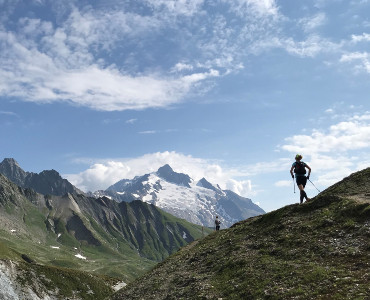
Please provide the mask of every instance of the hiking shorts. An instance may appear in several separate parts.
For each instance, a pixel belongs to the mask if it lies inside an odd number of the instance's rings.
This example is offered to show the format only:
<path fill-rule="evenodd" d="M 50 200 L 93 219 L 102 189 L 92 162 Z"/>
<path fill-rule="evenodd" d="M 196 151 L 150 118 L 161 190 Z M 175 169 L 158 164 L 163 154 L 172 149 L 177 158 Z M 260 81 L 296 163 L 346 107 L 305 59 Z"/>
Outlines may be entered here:
<path fill-rule="evenodd" d="M 307 182 L 307 177 L 305 176 L 296 176 L 296 182 L 298 186 L 301 185 L 303 185 L 304 188 Z"/>

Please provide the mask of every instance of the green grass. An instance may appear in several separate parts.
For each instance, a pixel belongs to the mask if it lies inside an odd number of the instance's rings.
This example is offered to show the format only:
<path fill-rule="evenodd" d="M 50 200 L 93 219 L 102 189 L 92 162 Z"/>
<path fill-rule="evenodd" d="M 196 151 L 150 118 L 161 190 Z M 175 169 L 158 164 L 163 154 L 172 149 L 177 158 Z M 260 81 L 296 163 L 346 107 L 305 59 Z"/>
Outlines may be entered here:
<path fill-rule="evenodd" d="M 369 264 L 370 260 L 369 203 L 363 203 L 333 195 L 326 195 L 304 205 L 291 205 L 268 214 L 240 222 L 231 228 L 213 233 L 198 242 L 185 247 L 159 265 L 150 273 L 130 284 L 123 290 L 115 295 L 113 299 L 215 299 L 219 298 L 228 299 L 365 299 L 370 292 Z"/>
<path fill-rule="evenodd" d="M 19 269 L 18 276 L 16 280 L 24 286 L 29 286 L 41 299 L 45 294 L 48 295 L 51 291 L 57 295 L 59 299 L 65 299 L 77 296 L 81 299 L 104 299 L 113 293 L 111 286 L 117 281 L 115 281 L 108 277 L 92 275 L 88 273 L 64 268 L 58 268 L 50 266 L 37 265 L 33 264 L 21 263 L 18 267 Z"/>

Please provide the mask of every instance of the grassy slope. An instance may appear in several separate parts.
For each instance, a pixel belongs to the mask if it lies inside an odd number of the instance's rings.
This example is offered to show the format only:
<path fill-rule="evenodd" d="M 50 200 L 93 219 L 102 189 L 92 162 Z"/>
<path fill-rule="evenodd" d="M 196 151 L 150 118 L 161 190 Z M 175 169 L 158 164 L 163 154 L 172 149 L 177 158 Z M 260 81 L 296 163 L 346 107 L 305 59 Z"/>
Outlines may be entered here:
<path fill-rule="evenodd" d="M 265 215 L 252 218 L 234 225 L 232 228 L 215 233 L 182 249 L 159 265 L 152 271 L 115 294 L 112 299 L 255 299 L 369 299 L 370 287 L 370 168 L 355 174 L 325 191 L 311 202 L 301 205 L 291 205 Z"/>
<path fill-rule="evenodd" d="M 29 288 L 40 298 L 50 295 L 54 295 L 60 299 L 68 299 L 68 297 L 78 297 L 78 299 L 93 299 L 95 300 L 104 299 L 108 296 L 113 294 L 112 286 L 119 280 L 100 275 L 95 275 L 85 272 L 64 268 L 60 268 L 32 263 L 27 263 L 21 258 L 22 254 L 14 250 L 5 243 L 0 241 L 0 265 L 3 267 L 8 266 L 7 268 L 12 270 L 12 280 L 17 282 L 25 292 Z"/>
<path fill-rule="evenodd" d="M 51 216 L 55 211 L 50 211 L 44 206 L 40 205 L 43 201 L 43 196 L 32 191 L 19 188 L 3 177 L 0 186 L 0 241 L 21 254 L 25 254 L 37 263 L 45 265 L 68 268 L 116 277 L 126 282 L 131 281 L 150 269 L 159 261 L 187 243 L 182 237 L 182 233 L 186 232 L 196 239 L 202 237 L 201 227 L 190 223 L 163 212 L 157 208 L 141 202 L 118 204 L 112 201 L 113 209 L 118 210 L 117 206 L 126 206 L 127 215 L 122 215 L 120 220 L 121 230 L 126 230 L 130 234 L 135 233 L 137 240 L 129 240 L 118 230 L 109 225 L 108 220 L 105 228 L 91 216 L 78 215 L 79 219 L 99 241 L 100 245 L 91 245 L 84 241 L 79 241 L 67 229 L 63 219 L 54 219 L 55 231 L 50 230 L 50 225 L 46 220 L 46 216 Z M 80 254 L 87 257 L 86 261 L 74 256 Z M 0 259 L 8 259 L 12 257 L 0 254 Z M 156 230 L 163 238 L 160 244 Z M 169 231 L 174 232 L 174 236 L 168 235 Z M 209 229 L 205 229 L 205 234 L 209 233 Z M 56 197 L 53 201 L 59 201 Z M 60 247 L 57 249 L 51 247 Z"/>

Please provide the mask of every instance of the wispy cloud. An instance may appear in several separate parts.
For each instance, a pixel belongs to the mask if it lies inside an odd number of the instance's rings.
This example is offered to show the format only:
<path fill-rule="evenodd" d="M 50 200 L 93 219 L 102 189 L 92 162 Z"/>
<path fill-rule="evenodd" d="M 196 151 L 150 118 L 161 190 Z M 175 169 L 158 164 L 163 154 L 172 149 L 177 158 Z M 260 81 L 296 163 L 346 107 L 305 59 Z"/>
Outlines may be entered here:
<path fill-rule="evenodd" d="M 124 37 L 133 39 L 150 36 L 151 32 L 155 32 L 162 25 L 155 18 L 120 12 L 102 13 L 89 10 L 83 13 L 75 8 L 62 26 L 55 28 L 51 23 L 37 19 L 24 18 L 19 21 L 20 31 L 14 32 L 4 30 L 0 31 L 0 41 L 2 65 L 0 73 L 3 79 L 0 85 L 0 95 L 5 95 L 39 103 L 66 102 L 81 106 L 87 106 L 94 109 L 107 111 L 133 109 L 144 109 L 150 107 L 165 107 L 179 102 L 191 89 L 194 84 L 219 75 L 218 71 L 211 69 L 184 75 L 169 76 L 155 72 L 148 72 L 144 74 L 131 74 L 123 68 L 97 57 L 101 51 L 115 51 L 119 43 Z"/>
<path fill-rule="evenodd" d="M 137 122 L 137 119 L 135 118 L 127 120 L 124 122 L 128 124 L 133 124 Z"/>
<path fill-rule="evenodd" d="M 368 52 L 355 52 L 351 53 L 343 54 L 340 59 L 340 62 L 345 63 L 354 63 L 354 69 L 356 72 L 363 71 L 370 73 L 370 53 Z"/>
<path fill-rule="evenodd" d="M 139 134 L 155 134 L 159 132 L 155 130 L 147 130 L 145 131 L 140 131 Z"/>
<path fill-rule="evenodd" d="M 166 129 L 164 130 L 152 130 L 140 131 L 139 134 L 152 134 L 165 133 L 169 133 L 178 132 L 178 129 Z"/>
<path fill-rule="evenodd" d="M 316 29 L 330 21 L 329 17 L 322 11 L 300 19 L 295 29 L 295 36 L 282 29 L 293 22 L 280 9 L 276 0 L 245 0 L 208 2 L 203 0 L 143 0 L 132 6 L 121 3 L 99 9 L 93 6 L 85 6 L 74 1 L 66 1 L 59 7 L 61 11 L 56 13 L 57 4 L 41 2 L 37 4 L 57 15 L 58 22 L 45 21 L 36 11 L 31 19 L 28 15 L 12 21 L 12 27 L 6 21 L 18 3 L 8 6 L 8 11 L 0 14 L 4 21 L 0 29 L 0 75 L 2 79 L 0 86 L 0 95 L 41 103 L 64 102 L 93 109 L 106 111 L 168 107 L 184 101 L 189 94 L 206 92 L 218 78 L 245 69 L 246 58 L 250 55 L 257 55 L 276 49 L 283 49 L 290 55 L 301 57 L 316 57 L 321 54 L 336 54 L 332 61 L 342 54 L 341 63 L 357 63 L 369 73 L 369 60 L 367 52 L 358 52 L 345 48 L 369 41 L 369 34 L 353 35 L 346 41 L 334 42 L 318 33 Z"/>
<path fill-rule="evenodd" d="M 18 117 L 20 116 L 16 113 L 8 111 L 0 111 L 0 115 L 4 115 L 16 117 Z"/>
<path fill-rule="evenodd" d="M 327 20 L 325 13 L 321 12 L 313 16 L 300 19 L 298 23 L 300 24 L 305 32 L 311 32 L 321 26 L 324 25 Z"/>

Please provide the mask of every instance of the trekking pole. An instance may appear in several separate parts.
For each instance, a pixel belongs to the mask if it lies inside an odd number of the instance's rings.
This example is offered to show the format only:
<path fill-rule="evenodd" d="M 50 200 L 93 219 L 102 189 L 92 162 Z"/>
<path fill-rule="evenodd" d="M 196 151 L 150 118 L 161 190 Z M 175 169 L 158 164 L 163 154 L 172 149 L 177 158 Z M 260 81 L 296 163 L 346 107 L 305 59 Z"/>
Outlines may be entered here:
<path fill-rule="evenodd" d="M 310 179 L 308 179 L 311 183 L 318 191 L 319 192 L 321 192 L 313 183 Z"/>
<path fill-rule="evenodd" d="M 293 180 L 294 194 L 295 192 L 295 187 L 294 178 L 292 178 Z"/>

